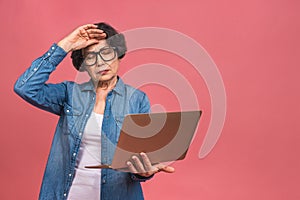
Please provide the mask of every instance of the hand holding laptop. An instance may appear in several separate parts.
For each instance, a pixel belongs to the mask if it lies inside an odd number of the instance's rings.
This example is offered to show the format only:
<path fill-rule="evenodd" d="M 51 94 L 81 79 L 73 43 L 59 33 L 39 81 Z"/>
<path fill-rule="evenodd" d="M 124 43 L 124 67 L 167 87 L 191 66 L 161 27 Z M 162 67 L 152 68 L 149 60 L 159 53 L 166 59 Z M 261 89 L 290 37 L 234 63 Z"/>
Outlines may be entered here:
<path fill-rule="evenodd" d="M 131 173 L 135 173 L 140 175 L 141 176 L 148 177 L 152 175 L 161 171 L 169 173 L 171 173 L 175 172 L 175 169 L 173 167 L 169 166 L 167 166 L 161 163 L 153 165 L 152 166 L 151 162 L 146 154 L 146 153 L 141 152 L 140 155 L 141 159 L 136 156 L 132 156 L 131 161 L 127 161 L 127 163 L 126 163 Z"/>
<path fill-rule="evenodd" d="M 160 171 L 171 173 L 175 171 L 174 167 L 167 166 L 161 163 L 184 159 L 188 150 L 196 129 L 200 117 L 202 112 L 198 110 L 198 111 L 173 112 L 161 113 L 130 114 L 125 117 L 120 133 L 119 139 L 117 144 L 112 162 L 108 164 L 103 164 L 96 166 L 84 166 L 87 168 L 105 168 L 128 172 L 136 173 L 145 176 L 149 176 Z"/>

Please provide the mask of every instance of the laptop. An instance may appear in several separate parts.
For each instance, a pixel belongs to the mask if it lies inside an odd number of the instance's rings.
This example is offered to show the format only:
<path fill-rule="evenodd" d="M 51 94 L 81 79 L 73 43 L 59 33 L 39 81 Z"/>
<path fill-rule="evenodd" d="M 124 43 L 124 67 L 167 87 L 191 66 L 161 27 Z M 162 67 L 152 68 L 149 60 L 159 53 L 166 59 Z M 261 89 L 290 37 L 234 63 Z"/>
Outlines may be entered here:
<path fill-rule="evenodd" d="M 139 153 L 143 152 L 147 154 L 148 157 L 153 165 L 159 163 L 180 160 L 184 159 L 194 136 L 202 111 L 198 110 L 196 111 L 172 112 L 137 114 L 130 114 L 125 116 L 120 133 L 119 139 L 115 151 L 113 159 L 111 164 L 94 166 L 84 166 L 87 168 L 108 168 L 123 171 L 128 171 L 126 163 L 127 161 L 131 160 L 133 155 L 140 157 Z"/>

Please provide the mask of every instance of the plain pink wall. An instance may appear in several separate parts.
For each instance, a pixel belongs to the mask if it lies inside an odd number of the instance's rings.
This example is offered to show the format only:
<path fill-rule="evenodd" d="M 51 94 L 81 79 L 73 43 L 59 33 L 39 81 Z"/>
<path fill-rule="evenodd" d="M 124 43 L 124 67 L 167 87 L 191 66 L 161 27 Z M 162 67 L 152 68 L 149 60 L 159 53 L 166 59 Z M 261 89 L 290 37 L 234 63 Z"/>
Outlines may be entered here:
<path fill-rule="evenodd" d="M 197 94 L 201 108 L 205 111 L 197 135 L 185 160 L 174 164 L 176 174 L 159 174 L 152 180 L 143 185 L 146 199 L 195 199 L 216 200 L 222 199 L 265 200 L 300 199 L 299 185 L 300 181 L 300 124 L 300 108 L 299 104 L 300 96 L 299 68 L 300 46 L 300 2 L 296 0 L 259 0 L 245 1 L 235 0 L 227 1 L 223 0 L 157 1 L 82 1 L 72 0 L 64 1 L 12 0 L 0 2 L 1 36 L 1 112 L 1 122 L 2 128 L 0 144 L 0 158 L 1 188 L 0 199 L 37 199 L 40 185 L 56 122 L 58 117 L 42 111 L 27 104 L 13 93 L 13 85 L 16 79 L 30 64 L 32 60 L 39 56 L 71 30 L 79 25 L 92 22 L 107 21 L 122 31 L 147 26 L 168 28 L 181 32 L 191 37 L 204 47 L 218 66 L 225 85 L 227 97 L 227 113 L 225 125 L 219 141 L 209 156 L 200 161 L 198 154 L 202 139 L 207 130 L 210 118 L 210 98 L 204 82 L 193 71 L 184 60 L 166 53 L 161 54 L 155 51 L 143 51 L 130 54 L 123 60 L 120 75 L 138 65 L 155 62 L 173 67 L 188 78 Z M 149 94 L 152 103 L 160 103 L 168 110 L 174 110 L 179 107 L 176 99 L 168 90 L 160 87 L 146 86 L 142 88 Z M 72 68 L 68 57 L 51 78 L 52 82 L 75 79 L 77 73 Z M 174 99 L 171 104 L 167 97 Z"/>

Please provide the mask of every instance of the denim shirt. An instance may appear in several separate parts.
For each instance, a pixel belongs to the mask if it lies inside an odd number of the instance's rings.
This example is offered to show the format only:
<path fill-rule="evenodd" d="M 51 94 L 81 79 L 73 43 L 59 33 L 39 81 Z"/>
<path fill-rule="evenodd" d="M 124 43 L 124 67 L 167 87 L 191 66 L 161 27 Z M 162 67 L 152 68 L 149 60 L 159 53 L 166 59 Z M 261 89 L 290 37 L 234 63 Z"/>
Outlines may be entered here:
<path fill-rule="evenodd" d="M 43 179 L 39 197 L 42 200 L 58 200 L 67 199 L 68 194 L 74 177 L 76 159 L 85 127 L 88 119 L 94 107 L 96 95 L 92 81 L 81 84 L 67 81 L 57 84 L 46 84 L 50 75 L 67 54 L 64 50 L 54 43 L 49 50 L 43 55 L 34 61 L 31 65 L 16 82 L 14 88 L 15 92 L 26 101 L 37 107 L 60 116 L 55 132 Z M 102 164 L 109 164 L 111 163 L 120 131 L 125 115 L 131 113 L 146 113 L 150 111 L 150 105 L 146 94 L 125 84 L 119 77 L 115 88 L 107 95 L 101 137 L 101 158 Z M 139 199 L 143 199 L 143 195 L 140 182 L 149 179 L 134 174 L 107 169 L 103 169 L 101 175 L 101 200 L 114 199 L 130 200 Z"/>

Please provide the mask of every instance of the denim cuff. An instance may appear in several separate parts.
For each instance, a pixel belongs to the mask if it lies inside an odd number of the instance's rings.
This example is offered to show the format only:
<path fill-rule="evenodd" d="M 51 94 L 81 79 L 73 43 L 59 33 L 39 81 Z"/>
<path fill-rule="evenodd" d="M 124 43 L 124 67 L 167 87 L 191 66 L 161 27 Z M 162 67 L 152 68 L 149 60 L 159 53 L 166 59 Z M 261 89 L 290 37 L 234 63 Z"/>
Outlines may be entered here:
<path fill-rule="evenodd" d="M 142 182 L 146 181 L 150 179 L 154 176 L 154 174 L 148 177 L 140 176 L 142 175 L 134 174 L 132 172 L 131 176 L 132 180 Z"/>
<path fill-rule="evenodd" d="M 43 56 L 44 60 L 49 59 L 47 60 L 51 63 L 55 66 L 56 66 L 64 59 L 67 54 L 68 53 L 56 44 L 54 43 L 50 48 Z"/>

